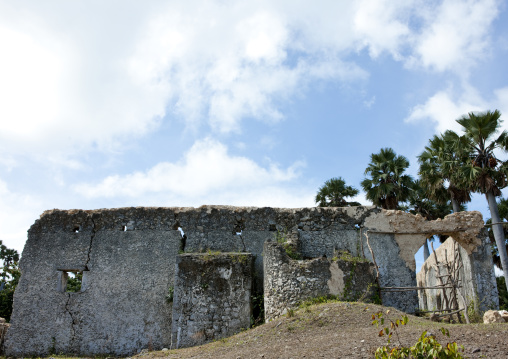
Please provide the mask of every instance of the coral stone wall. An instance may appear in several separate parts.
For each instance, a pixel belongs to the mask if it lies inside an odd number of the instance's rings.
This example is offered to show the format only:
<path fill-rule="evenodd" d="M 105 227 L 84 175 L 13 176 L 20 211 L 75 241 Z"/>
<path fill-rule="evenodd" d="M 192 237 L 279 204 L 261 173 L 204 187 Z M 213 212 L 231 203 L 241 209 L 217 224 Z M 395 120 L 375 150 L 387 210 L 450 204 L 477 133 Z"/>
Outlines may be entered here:
<path fill-rule="evenodd" d="M 264 248 L 265 284 L 264 290 L 265 310 L 265 320 L 269 321 L 287 313 L 288 310 L 295 309 L 306 299 L 332 295 L 345 300 L 356 300 L 361 299 L 366 301 L 370 300 L 375 292 L 375 282 L 374 265 L 359 258 L 352 258 L 348 260 L 334 259 L 330 260 L 324 257 L 307 260 L 295 260 L 288 257 L 283 246 L 278 243 L 270 243 L 266 242 Z"/>
<path fill-rule="evenodd" d="M 183 254 L 177 257 L 173 311 L 173 318 L 172 331 L 174 347 L 178 348 L 198 345 L 232 335 L 250 327 L 251 315 L 251 297 L 253 258 L 250 253 L 215 253 L 211 252 L 202 254 Z"/>
<path fill-rule="evenodd" d="M 56 353 L 132 355 L 144 348 L 160 349 L 171 346 L 173 304 L 166 301 L 169 288 L 175 287 L 175 269 L 179 252 L 236 251 L 252 254 L 254 263 L 252 294 L 264 293 L 263 283 L 275 280 L 272 266 L 264 264 L 263 245 L 274 240 L 278 232 L 288 233 L 291 240 L 296 239 L 294 249 L 305 258 L 318 258 L 312 266 L 323 279 L 335 270 L 329 263 L 318 260 L 325 255 L 330 259 L 341 250 L 372 261 L 367 239 L 375 255 L 380 274 L 379 281 L 380 286 L 416 286 L 414 255 L 429 236 L 436 232 L 449 234 L 460 243 L 475 260 L 475 253 L 485 240 L 481 215 L 476 212 L 459 213 L 448 216 L 443 221 L 426 221 L 421 217 L 398 211 L 387 211 L 372 207 L 326 208 L 299 208 L 295 209 L 216 206 L 205 206 L 198 208 L 127 208 L 92 210 L 46 211 L 30 228 L 20 264 L 22 274 L 15 294 L 11 326 L 4 341 L 7 356 L 38 356 Z M 418 299 L 415 292 L 383 294 L 383 304 L 412 313 L 418 306 Z M 81 292 L 67 293 L 65 283 L 69 272 L 83 273 Z M 488 261 L 475 268 L 475 276 L 493 270 Z M 493 285 L 488 277 L 478 290 L 488 290 Z M 264 266 L 271 277 L 266 280 Z M 324 293 L 331 288 L 322 285 Z"/>

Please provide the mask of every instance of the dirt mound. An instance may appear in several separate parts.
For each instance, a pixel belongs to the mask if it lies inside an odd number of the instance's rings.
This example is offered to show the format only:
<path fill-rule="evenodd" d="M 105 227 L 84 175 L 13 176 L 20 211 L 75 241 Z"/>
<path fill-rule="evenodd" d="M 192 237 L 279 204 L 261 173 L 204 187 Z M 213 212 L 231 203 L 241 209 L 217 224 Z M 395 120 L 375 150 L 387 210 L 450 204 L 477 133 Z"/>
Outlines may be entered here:
<path fill-rule="evenodd" d="M 375 349 L 386 344 L 386 337 L 378 337 L 379 329 L 371 325 L 373 314 L 381 310 L 386 312 L 387 308 L 373 304 L 336 302 L 317 305 L 295 311 L 292 317 L 287 316 L 231 337 L 198 347 L 147 353 L 136 356 L 144 359 L 165 357 L 170 358 L 265 358 L 373 358 Z M 447 324 L 435 323 L 419 317 L 409 316 L 409 324 L 399 329 L 400 341 L 405 347 L 413 345 L 424 330 L 434 334 L 440 343 L 445 344 L 453 340 L 464 347 L 464 356 L 470 358 L 508 358 L 508 324 Z M 403 313 L 390 307 L 390 318 L 395 319 L 399 318 Z M 441 326 L 447 328 L 450 333 L 450 338 L 443 336 L 440 331 Z M 392 337 L 392 343 L 396 343 L 397 339 Z"/>

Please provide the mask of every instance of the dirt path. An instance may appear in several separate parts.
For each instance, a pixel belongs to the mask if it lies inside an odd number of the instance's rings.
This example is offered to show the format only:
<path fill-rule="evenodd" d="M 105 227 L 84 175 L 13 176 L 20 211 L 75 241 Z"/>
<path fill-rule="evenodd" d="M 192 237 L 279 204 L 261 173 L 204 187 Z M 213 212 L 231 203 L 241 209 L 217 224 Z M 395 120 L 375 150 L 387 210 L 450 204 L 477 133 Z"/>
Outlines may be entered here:
<path fill-rule="evenodd" d="M 138 355 L 144 359 L 165 357 L 170 358 L 265 358 L 373 358 L 375 349 L 386 344 L 386 337 L 378 337 L 379 329 L 371 325 L 373 313 L 388 309 L 381 306 L 359 303 L 328 303 L 297 311 L 293 317 L 284 317 L 226 339 L 198 347 L 149 353 Z M 442 345 L 453 340 L 464 347 L 464 356 L 468 358 L 508 359 L 508 324 L 478 324 L 466 325 L 433 323 L 425 319 L 409 316 L 409 324 L 400 329 L 400 342 L 406 346 L 413 345 L 425 329 L 434 334 Z M 440 331 L 441 326 L 447 328 L 450 333 L 450 338 L 443 336 Z M 395 319 L 401 316 L 401 312 L 391 309 L 390 317 Z"/>

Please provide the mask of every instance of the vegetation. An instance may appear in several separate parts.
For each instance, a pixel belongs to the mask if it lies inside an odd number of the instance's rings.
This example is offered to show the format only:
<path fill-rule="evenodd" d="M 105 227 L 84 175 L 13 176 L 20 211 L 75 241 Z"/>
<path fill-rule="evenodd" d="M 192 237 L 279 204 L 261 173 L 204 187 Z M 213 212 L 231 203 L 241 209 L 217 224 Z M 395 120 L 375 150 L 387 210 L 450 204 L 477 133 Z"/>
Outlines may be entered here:
<path fill-rule="evenodd" d="M 386 359 L 391 358 L 395 359 L 404 358 L 441 358 L 446 359 L 463 358 L 460 352 L 465 350 L 455 342 L 447 343 L 445 347 L 437 341 L 435 336 L 424 331 L 414 345 L 410 347 L 405 347 L 401 345 L 398 329 L 401 326 L 407 325 L 408 321 L 407 315 L 403 315 L 400 319 L 392 320 L 389 316 L 390 310 L 387 310 L 385 315 L 382 311 L 372 315 L 372 324 L 377 326 L 381 325 L 382 327 L 378 335 L 381 336 L 387 336 L 388 340 L 387 345 L 381 347 L 376 350 L 375 355 L 376 359 Z M 391 339 L 394 334 L 397 340 L 398 346 L 390 347 Z M 443 335 L 449 337 L 449 331 L 444 328 L 439 329 Z M 386 317 L 388 325 L 383 327 Z"/>
<path fill-rule="evenodd" d="M 18 266 L 20 257 L 18 252 L 16 250 L 7 248 L 0 239 L 0 259 L 2 260 L 3 264 L 0 275 L 1 278 L 0 283 L 0 317 L 5 318 L 9 323 L 12 312 L 12 308 L 14 292 L 19 280 L 21 273 Z"/>
<path fill-rule="evenodd" d="M 406 157 L 397 155 L 391 148 L 382 148 L 379 153 L 371 155 L 371 161 L 365 171 L 366 178 L 360 183 L 366 194 L 366 198 L 370 200 L 376 205 L 380 206 L 385 209 L 398 209 L 399 202 L 403 202 L 407 200 L 413 186 L 413 180 L 411 176 L 404 174 L 409 166 L 409 162 Z"/>
<path fill-rule="evenodd" d="M 289 241 L 287 229 L 283 229 L 285 230 L 278 230 L 275 234 L 275 239 L 277 243 L 282 244 L 285 251 L 287 255 L 291 258 L 295 260 L 301 260 L 302 258 L 301 254 L 296 249 L 294 244 Z"/>
<path fill-rule="evenodd" d="M 350 202 L 346 201 L 346 198 L 353 197 L 359 194 L 359 190 L 351 186 L 347 186 L 345 180 L 340 177 L 336 178 L 333 178 L 325 182 L 323 186 L 319 188 L 318 192 L 315 198 L 315 202 L 321 207 L 341 207 L 358 206 L 361 204 L 358 202 Z"/>
<path fill-rule="evenodd" d="M 461 205 L 471 201 L 470 192 L 469 188 L 462 183 L 463 179 L 460 170 L 462 166 L 468 162 L 469 157 L 467 151 L 463 151 L 467 146 L 467 139 L 463 136 L 458 136 L 454 131 L 447 131 L 443 134 L 438 136 L 436 135 L 431 139 L 423 152 L 418 157 L 419 166 L 420 187 L 425 189 L 426 197 L 430 200 L 439 205 L 447 205 L 450 200 L 454 213 L 462 210 Z"/>
<path fill-rule="evenodd" d="M 497 286 L 499 295 L 499 308 L 501 309 L 508 310 L 508 291 L 506 287 L 505 277 L 496 277 Z"/>
<path fill-rule="evenodd" d="M 508 132 L 502 131 L 498 136 L 497 133 L 502 123 L 500 111 L 496 110 L 479 113 L 470 113 L 462 117 L 457 121 L 463 128 L 467 142 L 467 146 L 465 149 L 469 151 L 470 162 L 461 167 L 461 174 L 464 180 L 464 186 L 467 186 L 473 191 L 482 193 L 486 195 L 493 224 L 492 228 L 500 259 L 500 263 L 504 273 L 505 278 L 508 278 L 508 257 L 507 253 L 503 227 L 500 223 L 501 219 L 499 213 L 497 203 L 495 197 L 502 195 L 500 190 L 508 185 L 507 178 L 508 165 L 496 157 L 494 151 L 499 150 L 497 151 L 508 152 Z M 464 151 L 464 149 L 456 149 L 459 151 Z"/>
<path fill-rule="evenodd" d="M 67 285 L 66 288 L 66 292 L 70 292 L 74 293 L 82 291 L 81 290 L 82 281 L 83 273 L 81 272 L 69 272 L 68 275 Z"/>

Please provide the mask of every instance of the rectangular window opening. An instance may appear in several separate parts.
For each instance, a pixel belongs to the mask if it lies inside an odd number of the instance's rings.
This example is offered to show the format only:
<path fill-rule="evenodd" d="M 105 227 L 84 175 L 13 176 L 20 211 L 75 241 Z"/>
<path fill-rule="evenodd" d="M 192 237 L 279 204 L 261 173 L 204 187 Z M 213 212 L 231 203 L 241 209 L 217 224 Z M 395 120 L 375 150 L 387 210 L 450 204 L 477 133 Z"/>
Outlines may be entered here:
<path fill-rule="evenodd" d="M 62 292 L 71 293 L 75 293 L 83 291 L 85 289 L 83 283 L 83 278 L 84 270 L 67 270 L 59 269 L 59 282 L 57 288 L 58 291 Z"/>
<path fill-rule="evenodd" d="M 72 272 L 70 271 L 66 273 L 68 277 L 67 279 L 66 290 L 64 291 L 69 292 L 79 292 L 81 291 L 82 283 L 83 273 L 79 271 L 77 272 Z"/>

